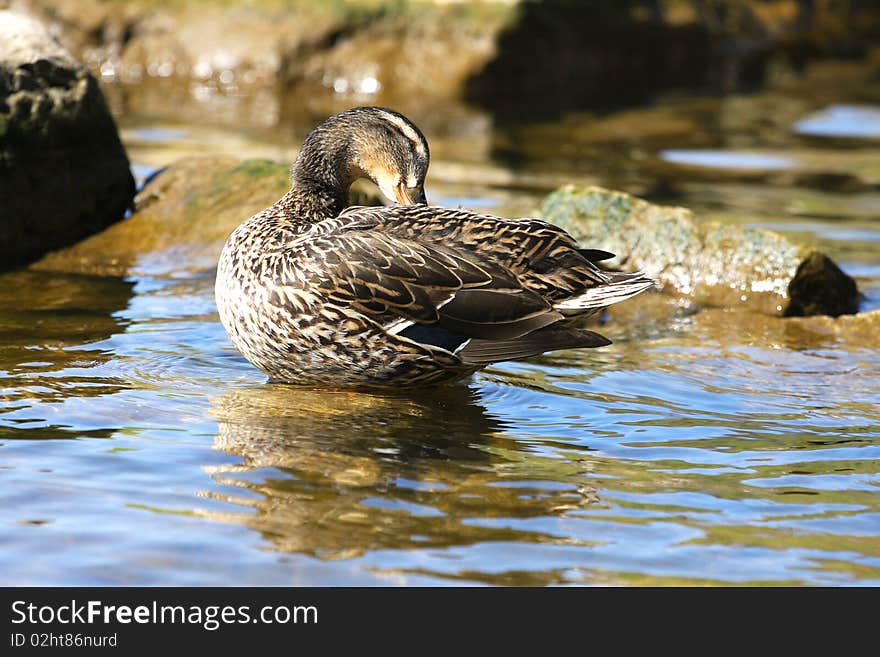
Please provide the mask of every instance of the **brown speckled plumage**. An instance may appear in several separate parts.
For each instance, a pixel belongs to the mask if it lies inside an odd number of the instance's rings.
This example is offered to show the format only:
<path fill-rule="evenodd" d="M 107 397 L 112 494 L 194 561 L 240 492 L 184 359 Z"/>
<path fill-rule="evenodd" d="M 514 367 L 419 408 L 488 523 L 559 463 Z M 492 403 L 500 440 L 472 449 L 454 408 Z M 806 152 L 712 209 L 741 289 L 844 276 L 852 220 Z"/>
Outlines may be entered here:
<path fill-rule="evenodd" d="M 220 257 L 215 293 L 221 320 L 239 351 L 274 381 L 333 387 L 424 384 L 465 376 L 490 363 L 561 348 L 601 346 L 609 341 L 593 332 L 573 327 L 572 316 L 584 316 L 643 291 L 654 283 L 641 275 L 603 272 L 592 263 L 611 254 L 581 249 L 564 230 L 537 219 L 509 220 L 489 215 L 412 203 L 424 202 L 422 187 L 428 164 L 428 145 L 416 127 L 400 115 L 381 108 L 357 108 L 329 118 L 309 135 L 292 170 L 292 189 L 275 204 L 244 222 L 229 238 Z M 349 186 L 362 175 L 373 180 L 389 198 L 408 204 L 385 207 L 344 209 Z"/>

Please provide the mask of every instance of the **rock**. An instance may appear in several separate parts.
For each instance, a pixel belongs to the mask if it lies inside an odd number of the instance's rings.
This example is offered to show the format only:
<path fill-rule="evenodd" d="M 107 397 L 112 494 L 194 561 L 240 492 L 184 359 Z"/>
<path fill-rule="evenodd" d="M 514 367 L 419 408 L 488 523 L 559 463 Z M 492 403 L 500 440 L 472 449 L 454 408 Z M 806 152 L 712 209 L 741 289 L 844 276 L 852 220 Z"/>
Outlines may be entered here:
<path fill-rule="evenodd" d="M 100 233 L 67 248 L 50 253 L 31 266 L 31 270 L 65 272 L 105 276 L 121 276 L 136 275 L 165 276 L 206 271 L 215 268 L 222 247 L 230 233 L 244 220 L 278 200 L 290 187 L 289 165 L 263 159 L 242 160 L 223 155 L 185 157 L 153 175 L 135 198 L 135 211 L 130 217 Z M 366 181 L 356 181 L 350 191 L 350 203 L 358 205 L 381 205 L 383 201 L 377 188 Z"/>
<path fill-rule="evenodd" d="M 551 194 L 545 201 L 541 216 L 568 229 L 588 246 L 621 254 L 609 264 L 626 269 L 643 269 L 670 290 L 692 297 L 699 304 L 752 307 L 772 315 L 840 314 L 856 311 L 859 298 L 854 282 L 825 256 L 771 232 L 715 223 L 697 224 L 689 210 L 653 205 L 623 193 L 592 187 L 585 188 L 565 187 Z M 33 269 L 119 276 L 142 274 L 162 276 L 213 269 L 226 238 L 243 220 L 277 200 L 289 186 L 288 165 L 262 160 L 241 161 L 226 156 L 186 157 L 157 174 L 136 197 L 136 212 L 129 218 L 69 248 L 49 254 L 33 265 Z M 357 204 L 382 202 L 362 185 L 352 191 Z"/>
<path fill-rule="evenodd" d="M 475 9 L 434 7 L 422 13 L 382 16 L 357 24 L 349 24 L 331 40 L 305 51 L 301 48 L 286 54 L 285 81 L 297 102 L 310 102 L 316 113 L 330 113 L 337 110 L 340 100 L 348 104 L 376 104 L 405 108 L 409 113 L 431 115 L 427 110 L 440 101 L 452 102 L 463 97 L 466 83 L 474 73 L 482 68 L 495 52 L 495 39 L 501 28 L 511 20 L 513 13 L 504 7 Z"/>
<path fill-rule="evenodd" d="M 122 276 L 142 274 L 153 276 L 166 276 L 210 270 L 216 266 L 220 251 L 229 234 L 247 218 L 275 202 L 289 187 L 289 165 L 262 159 L 241 160 L 227 155 L 185 157 L 152 176 L 135 198 L 135 211 L 130 217 L 100 233 L 67 248 L 50 253 L 32 265 L 31 270 L 65 272 L 105 276 Z M 350 203 L 362 205 L 382 204 L 377 191 L 359 181 L 352 186 Z"/>
<path fill-rule="evenodd" d="M 73 243 L 121 219 L 130 205 L 135 188 L 127 157 L 119 139 L 115 124 L 94 78 L 34 20 L 10 11 L 0 11 L 0 263 L 0 270 L 31 262 L 47 251 Z"/>
<path fill-rule="evenodd" d="M 810 317 L 794 317 L 787 321 L 791 327 L 795 327 L 799 330 L 819 336 L 827 336 L 845 344 L 850 348 L 863 348 L 869 350 L 873 353 L 877 346 L 877 337 L 880 333 L 880 310 L 875 310 L 854 315 L 844 315 L 837 317 L 818 316 Z"/>
<path fill-rule="evenodd" d="M 241 161 L 230 156 L 187 157 L 161 171 L 147 183 L 135 199 L 135 211 L 131 217 L 90 238 L 63 250 L 48 255 L 33 265 L 34 269 L 117 276 L 122 276 L 137 272 L 158 275 L 206 270 L 215 266 L 222 246 L 229 234 L 246 218 L 275 202 L 289 187 L 289 166 L 264 160 Z"/>
<path fill-rule="evenodd" d="M 190 77 L 201 82 L 215 82 L 228 84 L 267 78 L 276 83 L 280 59 L 280 39 L 298 22 L 289 10 L 281 7 L 237 6 L 227 3 L 161 3 L 138 1 L 121 3 L 98 0 L 19 0 L 19 4 L 51 26 L 65 45 L 89 65 L 95 73 L 110 81 L 137 83 L 145 78 Z M 230 39 L 227 32 L 229 25 L 235 25 L 236 39 Z"/>
<path fill-rule="evenodd" d="M 869 358 L 863 361 L 864 367 L 855 368 L 851 375 L 865 377 L 867 383 L 872 376 L 870 359 L 876 360 L 877 335 L 880 330 L 880 310 L 836 317 L 822 316 L 780 318 L 747 311 L 743 309 L 717 308 L 705 308 L 688 319 L 686 331 L 681 334 L 685 342 L 695 339 L 718 345 L 720 350 L 742 344 L 771 345 L 776 349 L 813 353 L 829 350 L 855 352 L 862 351 Z M 666 323 L 664 336 L 670 335 L 670 327 L 676 327 L 675 321 Z"/>
<path fill-rule="evenodd" d="M 264 104 L 274 109 L 282 95 L 286 100 L 285 112 L 293 116 L 324 116 L 355 104 L 390 104 L 411 113 L 440 100 L 461 99 L 466 80 L 494 54 L 495 36 L 517 15 L 507 2 L 472 5 L 422 2 L 415 7 L 393 0 L 364 3 L 288 3 L 252 2 L 243 6 L 225 2 L 175 3 L 134 2 L 110 3 L 93 0 L 19 0 L 55 26 L 64 40 L 105 80 L 135 87 L 177 81 L 178 90 L 202 99 L 216 93 L 233 98 L 265 92 Z M 235 39 L 229 39 L 229 25 L 235 25 Z"/>
<path fill-rule="evenodd" d="M 175 76 L 237 90 L 241 88 L 253 88 L 277 83 L 280 70 L 283 39 L 293 31 L 303 30 L 302 24 L 283 10 L 265 11 L 225 3 L 210 9 L 201 3 L 191 6 L 182 3 L 179 7 L 142 8 L 141 13 L 131 17 L 131 37 L 115 45 L 116 57 L 108 52 L 113 78 L 119 77 L 123 80 L 138 81 L 145 77 L 164 78 Z M 235 39 L 229 39 L 228 25 L 235 25 Z"/>
<path fill-rule="evenodd" d="M 626 194 L 597 187 L 578 188 L 567 185 L 546 198 L 541 209 L 541 217 L 563 227 L 589 247 L 610 251 L 619 255 L 603 264 L 627 270 L 641 270 L 658 280 L 663 288 L 692 298 L 696 303 L 711 306 L 747 306 L 765 313 L 793 315 L 820 314 L 835 315 L 858 312 L 859 297 L 855 282 L 845 274 L 826 256 L 769 231 L 713 222 L 699 223 L 686 208 L 658 206 Z"/>
<path fill-rule="evenodd" d="M 858 308 L 859 293 L 855 281 L 847 275 L 826 255 L 813 251 L 799 264 L 794 277 L 789 284 L 788 289 L 790 300 L 784 314 L 790 316 L 830 315 L 834 317 L 855 312 Z"/>

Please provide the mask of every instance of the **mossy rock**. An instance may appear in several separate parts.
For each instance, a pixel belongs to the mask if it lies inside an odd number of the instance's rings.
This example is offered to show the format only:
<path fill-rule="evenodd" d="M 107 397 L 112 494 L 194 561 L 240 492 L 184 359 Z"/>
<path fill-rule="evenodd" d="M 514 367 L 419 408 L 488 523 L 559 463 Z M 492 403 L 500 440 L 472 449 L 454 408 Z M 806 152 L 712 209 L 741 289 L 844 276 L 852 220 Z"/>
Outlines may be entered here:
<path fill-rule="evenodd" d="M 124 276 L 141 273 L 157 276 L 209 270 L 216 266 L 222 246 L 229 235 L 241 222 L 277 201 L 290 188 L 289 165 L 262 159 L 241 160 L 227 156 L 197 156 L 183 158 L 154 175 L 135 198 L 135 212 L 128 218 L 104 231 L 70 247 L 49 254 L 33 265 L 33 269 L 116 276 Z M 352 187 L 351 200 L 353 204 L 368 205 L 381 204 L 381 200 L 369 186 L 357 184 Z"/>
<path fill-rule="evenodd" d="M 127 219 L 71 247 L 49 254 L 32 266 L 37 269 L 120 276 L 139 271 L 160 275 L 183 271 L 201 271 L 215 266 L 222 246 L 229 234 L 245 219 L 273 203 L 289 188 L 289 169 L 287 165 L 263 160 L 240 160 L 222 155 L 184 158 L 156 174 L 135 198 L 136 211 Z"/>
<path fill-rule="evenodd" d="M 642 271 L 658 280 L 664 290 L 687 296 L 704 305 L 728 307 L 745 305 L 769 314 L 802 315 L 838 315 L 858 312 L 859 295 L 855 282 L 838 268 L 827 256 L 774 232 L 713 222 L 700 223 L 686 208 L 655 205 L 627 194 L 597 187 L 579 188 L 568 186 L 551 193 L 544 201 L 541 212 L 544 218 L 563 227 L 589 247 L 610 251 L 618 255 L 607 263 L 610 267 Z"/>

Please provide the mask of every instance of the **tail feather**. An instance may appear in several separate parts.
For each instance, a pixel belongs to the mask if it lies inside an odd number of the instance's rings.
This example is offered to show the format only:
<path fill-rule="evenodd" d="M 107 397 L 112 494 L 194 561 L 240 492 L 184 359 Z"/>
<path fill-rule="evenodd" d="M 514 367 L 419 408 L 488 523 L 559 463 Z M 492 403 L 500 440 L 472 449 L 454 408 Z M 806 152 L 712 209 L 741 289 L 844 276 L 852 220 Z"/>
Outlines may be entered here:
<path fill-rule="evenodd" d="M 472 339 L 456 353 L 465 364 L 481 365 L 515 359 L 520 359 L 560 349 L 598 347 L 611 344 L 610 340 L 601 335 L 585 329 L 566 328 L 550 325 L 515 339 L 503 340 Z"/>
<path fill-rule="evenodd" d="M 609 252 L 597 249 L 578 249 L 577 252 L 584 258 L 593 263 L 610 259 L 615 257 L 614 253 Z"/>
<path fill-rule="evenodd" d="M 608 279 L 607 283 L 589 288 L 581 294 L 554 304 L 554 309 L 565 314 L 576 314 L 580 312 L 602 308 L 623 301 L 640 293 L 656 284 L 654 280 L 645 276 L 642 272 L 629 273 L 619 272 L 602 272 Z"/>

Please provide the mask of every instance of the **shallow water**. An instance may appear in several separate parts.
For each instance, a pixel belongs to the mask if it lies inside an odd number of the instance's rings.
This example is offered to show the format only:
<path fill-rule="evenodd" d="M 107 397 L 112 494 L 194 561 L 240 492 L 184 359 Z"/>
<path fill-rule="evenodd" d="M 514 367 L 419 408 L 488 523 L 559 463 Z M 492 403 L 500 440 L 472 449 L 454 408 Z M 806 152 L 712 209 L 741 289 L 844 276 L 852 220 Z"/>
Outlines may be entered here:
<path fill-rule="evenodd" d="M 219 323 L 212 295 L 213 271 L 154 272 L 146 261 L 134 277 L 120 279 L 25 271 L 0 276 L 0 571 L 4 584 L 76 585 L 139 584 L 155 585 L 734 584 L 880 585 L 880 351 L 873 339 L 819 330 L 807 323 L 716 308 L 697 309 L 655 296 L 632 299 L 601 329 L 615 344 L 596 350 L 559 352 L 523 362 L 502 364 L 442 390 L 385 395 L 315 391 L 272 385 L 236 353 Z M 719 174 L 721 183 L 682 179 L 675 202 L 696 208 L 703 216 L 782 230 L 820 245 L 860 282 L 868 311 L 880 300 L 880 196 L 871 188 L 845 193 L 763 180 L 732 181 Z M 434 184 L 432 200 L 510 214 L 533 205 L 542 194 L 526 188 L 442 182 Z M 130 141 L 141 178 L 170 151 L 143 146 L 148 140 L 177 149 L 188 139 L 222 150 L 195 127 L 141 124 Z M 690 138 L 651 139 L 657 158 L 663 149 L 696 150 Z M 567 180 L 555 161 L 528 165 Z M 636 159 L 628 179 L 644 177 Z M 834 140 L 829 153 L 851 152 Z"/>

